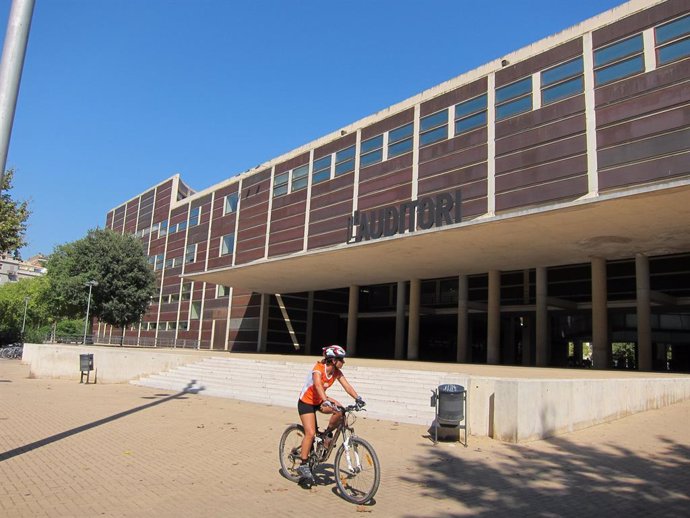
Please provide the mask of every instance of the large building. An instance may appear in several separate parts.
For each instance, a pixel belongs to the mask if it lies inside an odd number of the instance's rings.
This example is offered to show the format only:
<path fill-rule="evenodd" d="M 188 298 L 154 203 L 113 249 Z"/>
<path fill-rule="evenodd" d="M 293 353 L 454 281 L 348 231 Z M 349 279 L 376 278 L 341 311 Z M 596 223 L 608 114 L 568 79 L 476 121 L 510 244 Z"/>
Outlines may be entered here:
<path fill-rule="evenodd" d="M 176 344 L 231 351 L 311 352 L 330 342 L 346 344 L 350 354 L 367 357 L 543 366 L 593 363 L 594 368 L 633 367 L 645 370 L 690 370 L 690 4 L 687 0 L 632 1 L 455 78 L 219 184 L 195 193 L 175 175 L 107 213 L 107 228 L 137 234 L 145 243 L 161 289 L 141 324 L 125 331 L 128 338 L 146 344 Z M 104 324 L 97 326 L 101 340 L 121 333 Z"/>

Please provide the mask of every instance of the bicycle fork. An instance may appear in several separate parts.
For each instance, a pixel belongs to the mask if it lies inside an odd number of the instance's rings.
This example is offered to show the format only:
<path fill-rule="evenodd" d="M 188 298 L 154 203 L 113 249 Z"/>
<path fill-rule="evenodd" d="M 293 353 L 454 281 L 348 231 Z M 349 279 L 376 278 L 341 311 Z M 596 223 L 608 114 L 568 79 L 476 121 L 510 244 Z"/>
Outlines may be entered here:
<path fill-rule="evenodd" d="M 359 473 L 361 470 L 361 464 L 357 449 L 351 447 L 350 440 L 353 434 L 344 433 L 344 437 L 343 444 L 346 462 L 348 467 L 348 470 L 352 473 Z M 353 459 L 355 464 L 353 467 Z"/>

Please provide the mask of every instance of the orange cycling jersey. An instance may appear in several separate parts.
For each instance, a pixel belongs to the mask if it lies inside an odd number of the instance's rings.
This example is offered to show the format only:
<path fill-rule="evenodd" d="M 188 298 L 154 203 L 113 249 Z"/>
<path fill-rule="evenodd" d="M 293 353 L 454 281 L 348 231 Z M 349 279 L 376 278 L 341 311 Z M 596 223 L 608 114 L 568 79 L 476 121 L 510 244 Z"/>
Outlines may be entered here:
<path fill-rule="evenodd" d="M 342 377 L 342 372 L 335 366 L 330 378 L 326 373 L 326 367 L 322 362 L 317 362 L 308 376 L 300 395 L 300 400 L 307 404 L 314 405 L 319 405 L 323 402 L 315 389 L 313 381 L 313 373 L 319 374 L 323 383 L 324 391 L 330 387 L 334 382 Z"/>

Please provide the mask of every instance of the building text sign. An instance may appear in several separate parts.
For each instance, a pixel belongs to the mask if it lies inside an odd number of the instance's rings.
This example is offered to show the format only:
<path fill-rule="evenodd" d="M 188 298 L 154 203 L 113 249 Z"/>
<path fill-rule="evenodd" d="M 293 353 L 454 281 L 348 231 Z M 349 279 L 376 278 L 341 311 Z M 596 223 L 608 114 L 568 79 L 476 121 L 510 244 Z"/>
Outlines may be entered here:
<path fill-rule="evenodd" d="M 421 197 L 416 200 L 402 203 L 398 206 L 391 206 L 365 211 L 356 211 L 348 219 L 347 243 L 364 241 L 377 239 L 407 232 L 411 233 L 419 229 L 423 230 L 461 222 L 461 190 L 437 194 L 433 196 Z"/>

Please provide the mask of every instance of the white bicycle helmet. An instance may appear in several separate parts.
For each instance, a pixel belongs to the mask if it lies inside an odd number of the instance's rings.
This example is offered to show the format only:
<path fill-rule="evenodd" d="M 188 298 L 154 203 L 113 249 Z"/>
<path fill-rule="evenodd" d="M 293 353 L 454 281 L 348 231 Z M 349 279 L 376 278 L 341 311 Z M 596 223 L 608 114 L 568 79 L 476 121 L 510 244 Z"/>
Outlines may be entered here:
<path fill-rule="evenodd" d="M 323 354 L 324 358 L 329 359 L 342 359 L 346 357 L 346 352 L 341 346 L 337 345 L 331 345 L 323 348 Z"/>

